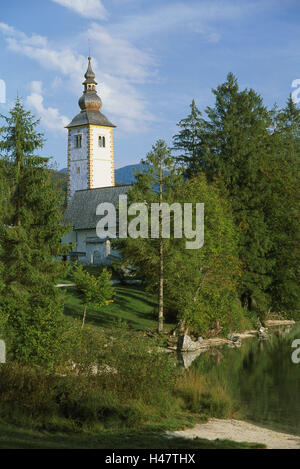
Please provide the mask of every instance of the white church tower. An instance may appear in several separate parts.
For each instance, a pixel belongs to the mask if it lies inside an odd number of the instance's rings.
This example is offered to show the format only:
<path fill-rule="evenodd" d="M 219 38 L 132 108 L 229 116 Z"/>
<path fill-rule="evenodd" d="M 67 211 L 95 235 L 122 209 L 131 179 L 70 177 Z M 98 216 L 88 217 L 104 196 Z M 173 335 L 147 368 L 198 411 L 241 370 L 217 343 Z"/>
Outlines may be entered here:
<path fill-rule="evenodd" d="M 68 129 L 68 195 L 70 200 L 76 191 L 96 188 L 111 187 L 115 185 L 114 162 L 113 130 L 114 126 L 100 111 L 103 103 L 97 94 L 95 76 L 91 64 L 91 57 L 89 57 L 88 69 L 85 75 L 84 88 L 83 96 L 79 100 L 79 104 L 81 111 L 66 128 Z"/>

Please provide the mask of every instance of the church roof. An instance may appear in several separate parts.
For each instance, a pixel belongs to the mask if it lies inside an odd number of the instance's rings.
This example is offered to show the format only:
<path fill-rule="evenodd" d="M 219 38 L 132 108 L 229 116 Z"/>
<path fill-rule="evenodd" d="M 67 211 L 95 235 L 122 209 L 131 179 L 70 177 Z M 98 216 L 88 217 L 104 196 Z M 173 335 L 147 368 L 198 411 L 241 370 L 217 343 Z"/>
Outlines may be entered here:
<path fill-rule="evenodd" d="M 70 128 L 88 124 L 105 126 L 110 127 L 115 127 L 107 118 L 107 117 L 103 115 L 100 111 L 92 110 L 83 110 L 77 115 L 75 117 L 71 122 L 66 128 Z"/>
<path fill-rule="evenodd" d="M 131 186 L 129 185 L 125 185 L 121 186 L 107 187 L 102 188 L 82 190 L 76 191 L 67 208 L 64 215 L 64 223 L 71 226 L 76 230 L 91 229 L 95 229 L 100 218 L 96 214 L 96 209 L 99 204 L 107 202 L 111 203 L 116 207 L 119 201 L 119 196 L 128 192 Z"/>

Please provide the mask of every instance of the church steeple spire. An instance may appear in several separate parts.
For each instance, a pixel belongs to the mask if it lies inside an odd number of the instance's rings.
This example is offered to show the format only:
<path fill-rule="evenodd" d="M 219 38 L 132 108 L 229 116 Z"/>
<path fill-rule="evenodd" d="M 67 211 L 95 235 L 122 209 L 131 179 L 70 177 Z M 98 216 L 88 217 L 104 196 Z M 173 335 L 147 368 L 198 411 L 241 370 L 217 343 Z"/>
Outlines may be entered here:
<path fill-rule="evenodd" d="M 96 85 L 98 84 L 95 80 L 95 74 L 93 71 L 91 63 L 91 57 L 88 57 L 88 66 L 87 71 L 85 74 L 85 80 L 83 83 L 84 87 L 84 91 L 82 96 L 79 100 L 79 106 L 82 111 L 89 110 L 93 110 L 98 111 L 102 108 L 102 103 L 101 99 L 97 94 Z"/>
<path fill-rule="evenodd" d="M 96 81 L 95 80 L 95 74 L 92 69 L 91 62 L 91 58 L 89 55 L 88 59 L 89 63 L 88 64 L 88 68 L 86 74 L 85 72 L 85 76 L 86 80 L 82 83 L 85 85 L 86 84 L 93 84 L 97 85 Z"/>

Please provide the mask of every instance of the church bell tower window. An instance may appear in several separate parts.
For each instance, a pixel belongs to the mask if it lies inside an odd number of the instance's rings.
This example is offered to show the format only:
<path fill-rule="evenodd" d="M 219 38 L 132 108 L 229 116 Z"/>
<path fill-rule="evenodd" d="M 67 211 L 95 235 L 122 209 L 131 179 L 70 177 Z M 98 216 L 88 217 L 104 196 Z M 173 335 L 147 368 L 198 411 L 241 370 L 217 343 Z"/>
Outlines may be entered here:
<path fill-rule="evenodd" d="M 105 148 L 106 144 L 106 141 L 104 136 L 99 136 L 98 143 L 99 141 L 99 147 L 104 148 Z"/>
<path fill-rule="evenodd" d="M 81 148 L 82 146 L 82 136 L 80 135 L 76 135 L 75 138 L 75 148 Z"/>

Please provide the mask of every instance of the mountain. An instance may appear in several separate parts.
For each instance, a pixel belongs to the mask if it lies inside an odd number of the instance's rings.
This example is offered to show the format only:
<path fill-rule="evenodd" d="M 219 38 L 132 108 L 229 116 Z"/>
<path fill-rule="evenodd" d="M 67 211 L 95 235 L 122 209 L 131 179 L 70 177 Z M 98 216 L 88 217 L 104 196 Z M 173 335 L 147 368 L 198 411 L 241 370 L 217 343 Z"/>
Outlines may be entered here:
<path fill-rule="evenodd" d="M 134 164 L 132 165 L 128 165 L 121 168 L 115 170 L 115 176 L 116 184 L 121 184 L 119 183 L 126 184 L 130 184 L 134 182 L 135 181 L 134 174 L 135 170 L 139 170 L 138 171 L 142 170 L 144 166 L 141 164 Z M 65 168 L 60 170 L 60 173 L 67 174 L 67 169 Z"/>
<path fill-rule="evenodd" d="M 144 168 L 144 165 L 140 164 L 134 164 L 132 165 L 128 165 L 121 168 L 115 170 L 115 179 L 117 183 L 131 184 L 135 181 L 135 177 L 134 176 L 135 170 L 140 171 Z"/>

